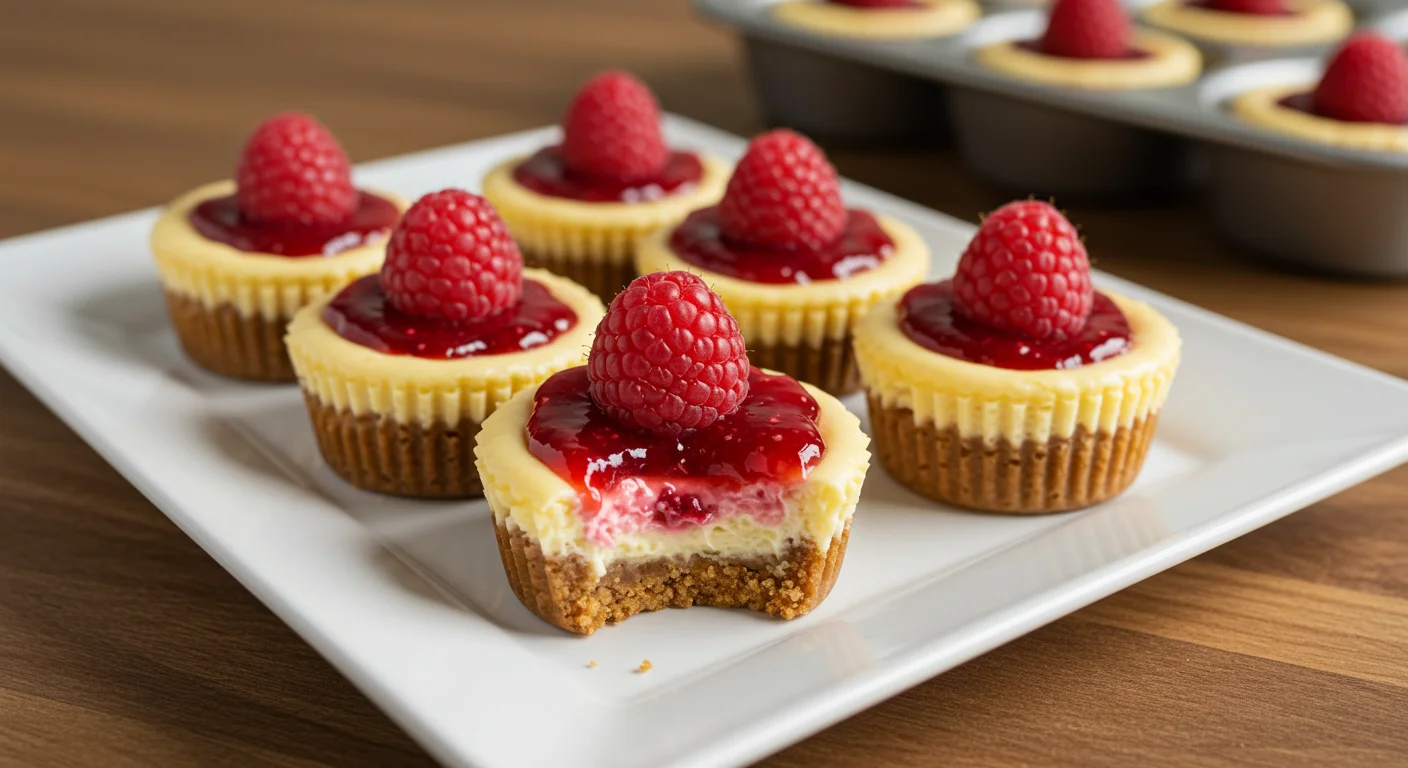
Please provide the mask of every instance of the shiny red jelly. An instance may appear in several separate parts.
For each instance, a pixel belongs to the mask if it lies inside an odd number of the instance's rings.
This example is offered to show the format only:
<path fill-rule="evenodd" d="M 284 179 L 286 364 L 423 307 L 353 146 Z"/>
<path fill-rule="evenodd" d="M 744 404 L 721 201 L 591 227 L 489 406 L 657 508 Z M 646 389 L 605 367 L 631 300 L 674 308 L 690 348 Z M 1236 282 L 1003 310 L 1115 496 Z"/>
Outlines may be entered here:
<path fill-rule="evenodd" d="M 833 4 L 870 9 L 913 9 L 924 8 L 927 4 L 914 0 L 827 0 Z"/>
<path fill-rule="evenodd" d="M 389 303 L 377 275 L 369 275 L 355 281 L 339 292 L 323 311 L 324 322 L 343 338 L 381 353 L 435 359 L 453 359 L 518 352 L 545 345 L 577 323 L 577 317 L 572 308 L 561 302 L 542 284 L 528 279 L 523 280 L 521 300 L 516 306 L 486 318 L 475 320 L 451 321 L 408 314 L 400 311 Z"/>
<path fill-rule="evenodd" d="M 1120 56 L 1099 59 L 1114 61 L 1129 61 L 1146 59 L 1152 56 L 1150 52 L 1140 48 L 1130 47 Z M 1036 53 L 1049 56 L 1056 56 L 1046 52 L 1040 39 L 1017 42 L 1017 47 Z"/>
<path fill-rule="evenodd" d="M 1254 13 L 1238 14 L 1241 15 L 1270 16 L 1292 16 L 1297 15 L 1297 11 L 1283 6 L 1283 7 L 1272 13 Z M 1210 0 L 1188 0 L 1187 5 L 1204 9 L 1228 12 L 1226 9 L 1216 8 Z"/>
<path fill-rule="evenodd" d="M 514 179 L 518 184 L 542 195 L 595 203 L 627 202 L 646 202 L 664 198 L 697 185 L 703 174 L 703 166 L 696 154 L 685 152 L 671 152 L 664 168 L 653 177 L 624 180 L 576 174 L 567 169 L 558 146 L 552 146 L 540 150 L 514 168 Z"/>
<path fill-rule="evenodd" d="M 994 330 L 966 319 L 956 309 L 951 281 L 946 280 L 938 283 L 924 284 L 911 289 L 902 299 L 899 308 L 899 324 L 902 331 L 910 340 L 931 351 L 965 361 L 1014 370 L 1072 369 L 1115 357 L 1128 351 L 1131 346 L 1131 329 L 1125 316 L 1108 296 L 1095 292 L 1092 314 L 1079 334 L 1062 340 L 1034 340 L 1025 336 Z"/>
<path fill-rule="evenodd" d="M 821 249 L 786 251 L 761 249 L 728 242 L 722 235 L 716 206 L 695 211 L 672 232 L 670 246 L 676 256 L 690 264 L 715 273 L 751 282 L 771 284 L 801 284 L 845 278 L 878 266 L 894 253 L 893 242 L 870 212 L 849 209 L 845 227 L 840 238 Z"/>
<path fill-rule="evenodd" d="M 765 524 L 776 524 L 782 515 L 781 488 L 801 482 L 823 457 L 824 445 L 816 421 L 820 409 L 814 399 L 793 378 L 751 370 L 748 395 L 737 411 L 707 427 L 672 438 L 630 429 L 597 408 L 590 396 L 586 366 L 559 371 L 540 386 L 526 432 L 530 452 L 579 491 L 587 532 L 604 531 L 598 538 L 609 542 L 611 532 L 649 528 L 675 529 L 707 524 L 727 515 L 748 511 Z M 636 509 L 621 509 L 639 501 Z"/>
<path fill-rule="evenodd" d="M 1358 122 L 1356 121 L 1348 121 L 1341 118 L 1327 116 L 1317 110 L 1313 92 L 1306 91 L 1288 95 L 1279 100 L 1278 104 L 1285 108 L 1329 119 L 1339 120 L 1343 122 Z M 1406 121 L 1403 125 L 1408 125 Z"/>
<path fill-rule="evenodd" d="M 361 191 L 356 210 L 346 220 L 330 225 L 290 225 L 261 223 L 245 219 L 241 214 L 234 195 L 207 200 L 196 206 L 189 215 L 189 222 L 195 230 L 208 239 L 225 244 L 243 252 L 275 254 L 288 257 L 333 256 L 346 250 L 385 239 L 399 219 L 400 211 L 392 201 Z"/>

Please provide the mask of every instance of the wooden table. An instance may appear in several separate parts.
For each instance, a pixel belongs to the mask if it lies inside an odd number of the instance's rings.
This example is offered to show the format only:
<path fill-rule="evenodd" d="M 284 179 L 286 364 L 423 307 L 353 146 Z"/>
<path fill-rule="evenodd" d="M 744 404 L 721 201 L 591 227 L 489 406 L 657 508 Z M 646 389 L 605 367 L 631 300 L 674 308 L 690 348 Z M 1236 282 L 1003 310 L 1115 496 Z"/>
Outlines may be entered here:
<path fill-rule="evenodd" d="M 740 133 L 760 128 L 731 39 L 692 18 L 685 3 L 650 0 L 417 3 L 147 0 L 7 3 L 0 17 L 0 236 L 14 235 L 155 204 L 201 182 L 229 175 L 244 134 L 260 117 L 284 108 L 307 108 L 332 125 L 356 160 L 367 160 L 554 122 L 577 83 L 597 68 L 629 67 L 657 88 L 666 107 Z M 1140 584 L 865 712 L 773 757 L 769 765 L 1077 764 L 1408 765 L 1408 469 L 1401 468 Z M 423 752 L 8 375 L 0 374 L 0 765 L 416 765 L 430 762 Z M 1218 238 L 1191 200 L 1127 209 L 1073 208 L 1101 267 L 1233 317 L 1398 375 L 1408 377 L 1408 287 L 1333 282 L 1267 270 Z M 962 173 L 951 152 L 835 153 L 842 173 L 970 220 L 1001 201 Z"/>

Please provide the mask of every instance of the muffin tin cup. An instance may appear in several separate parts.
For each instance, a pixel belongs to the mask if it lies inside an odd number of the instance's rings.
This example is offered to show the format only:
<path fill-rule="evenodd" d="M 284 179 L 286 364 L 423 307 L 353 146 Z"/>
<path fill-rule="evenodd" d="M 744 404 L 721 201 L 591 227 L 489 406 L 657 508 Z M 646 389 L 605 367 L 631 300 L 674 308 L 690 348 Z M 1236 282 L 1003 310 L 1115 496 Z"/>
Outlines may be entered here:
<path fill-rule="evenodd" d="M 842 77 L 823 79 L 822 62 L 864 67 L 873 79 L 883 70 L 902 80 L 926 80 L 945 87 L 954 138 L 962 157 L 975 174 L 1013 194 L 1118 200 L 1204 182 L 1215 220 L 1230 237 L 1277 261 L 1358 276 L 1401 277 L 1408 273 L 1408 207 L 1408 153 L 1362 150 L 1312 142 L 1245 123 L 1228 113 L 1227 102 L 1242 92 L 1266 85 L 1315 82 L 1322 68 L 1317 58 L 1263 58 L 1326 49 L 1206 45 L 1209 60 L 1199 81 L 1179 87 L 1132 90 L 1080 90 L 1020 80 L 978 64 L 974 50 L 993 42 L 1037 39 L 1045 25 L 1044 9 L 1005 11 L 1000 4 L 985 5 L 987 15 L 961 34 L 917 40 L 887 41 L 840 39 L 790 27 L 772 17 L 769 0 L 695 0 L 701 12 L 740 30 L 747 51 L 788 49 L 808 54 L 813 63 L 790 72 L 764 55 L 751 61 L 762 99 L 773 119 L 827 137 L 826 125 L 844 125 L 847 117 L 878 135 L 879 122 L 889 125 L 889 136 L 903 135 L 906 127 L 939 135 L 920 119 L 908 117 L 926 97 L 915 91 L 849 81 Z M 1372 26 L 1394 38 L 1408 41 L 1408 10 L 1399 2 L 1371 0 L 1354 6 L 1361 26 Z M 886 109 L 867 106 L 866 97 L 884 92 Z"/>

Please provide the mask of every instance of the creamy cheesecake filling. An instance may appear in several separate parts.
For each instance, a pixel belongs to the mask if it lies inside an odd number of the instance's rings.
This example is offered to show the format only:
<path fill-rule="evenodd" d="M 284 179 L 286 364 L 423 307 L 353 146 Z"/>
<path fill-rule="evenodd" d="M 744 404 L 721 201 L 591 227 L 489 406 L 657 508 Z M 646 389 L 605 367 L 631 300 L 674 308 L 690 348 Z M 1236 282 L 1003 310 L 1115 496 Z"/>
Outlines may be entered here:
<path fill-rule="evenodd" d="M 969 27 L 982 14 L 979 5 L 971 0 L 917 0 L 920 7 L 874 9 L 860 8 L 825 2 L 785 2 L 777 4 L 772 11 L 776 20 L 809 31 L 843 37 L 864 38 L 908 38 L 950 35 Z"/>

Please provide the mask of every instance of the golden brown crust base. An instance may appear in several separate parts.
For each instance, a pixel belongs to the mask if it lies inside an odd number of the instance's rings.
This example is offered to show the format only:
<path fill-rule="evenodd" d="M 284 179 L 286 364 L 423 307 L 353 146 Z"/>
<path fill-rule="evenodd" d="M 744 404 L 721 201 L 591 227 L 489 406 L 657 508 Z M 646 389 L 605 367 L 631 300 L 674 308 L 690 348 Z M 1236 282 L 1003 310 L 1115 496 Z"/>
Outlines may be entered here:
<path fill-rule="evenodd" d="M 861 384 L 853 350 L 851 335 L 849 331 L 842 339 L 824 339 L 819 348 L 806 344 L 749 344 L 748 357 L 753 366 L 781 372 L 811 384 L 834 396 L 842 396 L 860 390 Z"/>
<path fill-rule="evenodd" d="M 335 473 L 360 489 L 400 496 L 447 499 L 482 496 L 483 488 L 474 461 L 473 450 L 480 423 L 465 418 L 453 426 L 438 422 L 432 426 L 401 423 L 392 418 L 377 414 L 356 415 L 327 406 L 305 391 L 305 399 L 322 456 Z"/>
<path fill-rule="evenodd" d="M 165 295 L 169 313 L 181 345 L 187 356 L 203 368 L 224 376 L 268 382 L 293 382 L 296 378 L 283 339 L 288 318 L 271 320 L 258 316 L 245 316 L 231 305 L 223 304 L 212 310 L 198 300 L 177 292 L 167 291 Z"/>
<path fill-rule="evenodd" d="M 874 450 L 885 468 L 897 480 L 910 489 L 943 503 L 983 511 L 1019 514 L 1047 513 L 1083 508 L 1112 498 L 1125 490 L 1139 473 L 1157 424 L 1157 413 L 1111 434 L 1100 432 L 1093 434 L 1081 427 L 1069 438 L 1051 438 L 1044 446 L 1028 441 L 1017 447 L 1005 440 L 989 445 L 980 437 L 961 438 L 955 426 L 937 430 L 932 423 L 916 424 L 911 409 L 887 406 L 872 396 L 869 401 Z"/>
<path fill-rule="evenodd" d="M 604 303 L 608 303 L 637 276 L 632 258 L 628 258 L 619 263 L 586 261 L 559 254 L 540 254 L 523 248 L 524 266 L 540 268 L 574 281 L 598 296 Z"/>
<path fill-rule="evenodd" d="M 795 545 L 781 556 L 770 556 L 749 562 L 701 555 L 613 563 L 599 580 L 581 557 L 546 558 L 537 543 L 503 520 L 496 520 L 496 533 L 504 568 L 512 589 L 521 602 L 543 620 L 570 632 L 588 636 L 607 624 L 616 624 L 635 614 L 672 607 L 706 606 L 751 609 L 789 620 L 808 613 L 827 597 L 839 574 L 849 537 L 849 523 L 823 554 L 814 544 Z"/>

